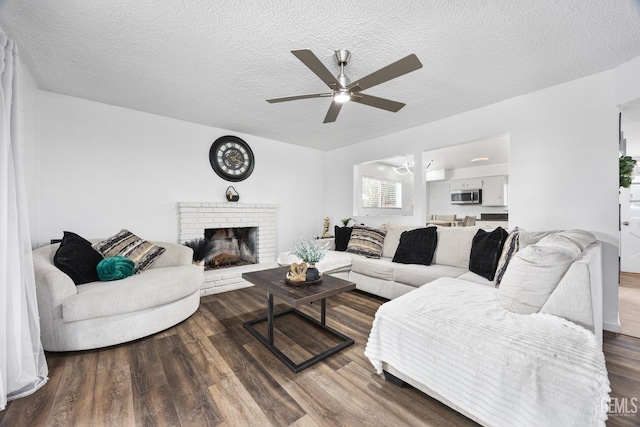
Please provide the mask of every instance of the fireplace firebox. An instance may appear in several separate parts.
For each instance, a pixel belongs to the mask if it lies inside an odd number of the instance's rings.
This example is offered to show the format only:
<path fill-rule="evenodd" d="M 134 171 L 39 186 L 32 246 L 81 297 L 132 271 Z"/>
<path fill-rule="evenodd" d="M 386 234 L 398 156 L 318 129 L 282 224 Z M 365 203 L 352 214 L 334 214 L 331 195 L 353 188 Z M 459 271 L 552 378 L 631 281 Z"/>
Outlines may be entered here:
<path fill-rule="evenodd" d="M 258 262 L 257 249 L 257 241 L 258 227 L 229 227 L 227 228 L 208 228 L 204 230 L 204 238 L 212 242 L 212 253 L 210 259 L 205 265 L 205 270 L 217 269 L 236 266 L 255 264 Z"/>

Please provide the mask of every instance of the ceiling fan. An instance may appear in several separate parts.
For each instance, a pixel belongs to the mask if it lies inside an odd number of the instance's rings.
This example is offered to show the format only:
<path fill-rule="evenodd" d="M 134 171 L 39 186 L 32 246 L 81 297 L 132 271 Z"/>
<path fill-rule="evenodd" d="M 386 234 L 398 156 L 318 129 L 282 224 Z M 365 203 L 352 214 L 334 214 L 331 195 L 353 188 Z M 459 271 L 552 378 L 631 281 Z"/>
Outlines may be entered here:
<path fill-rule="evenodd" d="M 340 67 L 340 74 L 335 78 L 311 50 L 305 49 L 291 51 L 295 56 L 313 72 L 328 86 L 331 92 L 302 95 L 270 99 L 266 102 L 274 103 L 313 98 L 332 97 L 332 101 L 323 123 L 329 123 L 335 121 L 343 104 L 348 101 L 352 101 L 393 112 L 397 112 L 407 104 L 362 93 L 360 92 L 372 87 L 421 68 L 423 66 L 414 53 L 351 83 L 344 73 L 344 68 L 347 64 L 351 55 L 348 50 L 335 50 L 334 58 Z"/>

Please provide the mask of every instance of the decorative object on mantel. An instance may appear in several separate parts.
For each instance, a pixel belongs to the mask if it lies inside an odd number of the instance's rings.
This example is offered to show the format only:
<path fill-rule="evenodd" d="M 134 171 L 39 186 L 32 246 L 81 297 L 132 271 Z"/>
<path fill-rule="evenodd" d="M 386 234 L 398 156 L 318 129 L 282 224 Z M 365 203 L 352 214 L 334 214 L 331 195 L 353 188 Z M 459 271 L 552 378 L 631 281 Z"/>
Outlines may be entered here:
<path fill-rule="evenodd" d="M 209 239 L 197 238 L 192 240 L 184 242 L 183 245 L 187 246 L 193 250 L 193 263 L 204 268 L 207 261 L 211 260 L 213 253 L 214 247 L 212 243 Z"/>
<path fill-rule="evenodd" d="M 348 226 L 349 222 L 353 219 L 351 218 L 346 218 L 342 219 L 343 224 L 345 227 Z"/>
<path fill-rule="evenodd" d="M 629 156 L 620 156 L 619 163 L 619 170 L 620 176 L 619 183 L 620 187 L 629 188 L 633 180 L 634 176 L 634 171 L 637 161 Z"/>
<path fill-rule="evenodd" d="M 214 141 L 210 149 L 209 156 L 210 163 L 215 173 L 226 181 L 236 182 L 244 180 L 250 176 L 254 168 L 254 155 L 248 144 L 243 140 L 234 136 L 223 136 Z"/>
<path fill-rule="evenodd" d="M 236 189 L 232 186 L 229 186 L 226 190 L 226 197 L 229 202 L 238 202 L 239 200 L 239 194 Z"/>
<path fill-rule="evenodd" d="M 321 237 L 322 238 L 331 238 L 334 237 L 330 234 L 329 233 L 330 223 L 330 219 L 329 217 L 324 217 L 323 233 Z"/>
<path fill-rule="evenodd" d="M 304 239 L 294 245 L 292 252 L 293 254 L 305 262 L 308 266 L 306 272 L 306 282 L 314 282 L 320 280 L 321 276 L 318 270 L 315 266 L 315 264 L 323 259 L 328 250 L 326 246 L 321 246 L 318 240 L 310 240 Z"/>

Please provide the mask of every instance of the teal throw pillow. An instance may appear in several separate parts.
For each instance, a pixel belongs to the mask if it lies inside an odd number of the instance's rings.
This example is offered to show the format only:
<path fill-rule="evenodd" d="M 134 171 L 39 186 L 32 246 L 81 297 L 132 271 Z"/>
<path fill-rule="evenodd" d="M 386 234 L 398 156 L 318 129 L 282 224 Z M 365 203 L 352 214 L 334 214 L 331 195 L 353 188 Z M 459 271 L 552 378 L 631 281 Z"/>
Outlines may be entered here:
<path fill-rule="evenodd" d="M 101 281 L 110 281 L 123 279 L 134 274 L 135 267 L 135 263 L 131 260 L 123 256 L 118 256 L 106 258 L 99 262 L 96 269 L 97 269 L 98 276 Z"/>

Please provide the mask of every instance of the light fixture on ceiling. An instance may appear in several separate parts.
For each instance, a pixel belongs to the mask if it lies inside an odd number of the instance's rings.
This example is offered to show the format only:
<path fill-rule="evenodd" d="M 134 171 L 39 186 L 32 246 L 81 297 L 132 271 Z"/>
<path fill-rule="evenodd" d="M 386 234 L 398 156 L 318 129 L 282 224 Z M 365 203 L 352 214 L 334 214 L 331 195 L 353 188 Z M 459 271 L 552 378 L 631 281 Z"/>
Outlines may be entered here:
<path fill-rule="evenodd" d="M 412 162 L 406 161 L 405 163 L 399 166 L 393 167 L 393 170 L 399 175 L 400 175 L 414 174 L 414 163 Z M 426 166 L 424 171 L 428 170 L 431 165 L 433 161 L 434 160 L 430 160 Z"/>
<path fill-rule="evenodd" d="M 340 103 L 344 103 L 351 100 L 351 95 L 349 91 L 345 89 L 341 89 L 337 91 L 335 91 L 333 98 L 334 101 Z"/>
<path fill-rule="evenodd" d="M 476 163 L 483 162 L 490 160 L 488 157 L 479 157 L 471 160 L 472 163 Z"/>
<path fill-rule="evenodd" d="M 395 167 L 393 167 L 393 170 L 399 175 L 400 175 L 414 174 L 414 166 L 413 162 L 406 161 L 405 163 L 399 166 Z"/>

